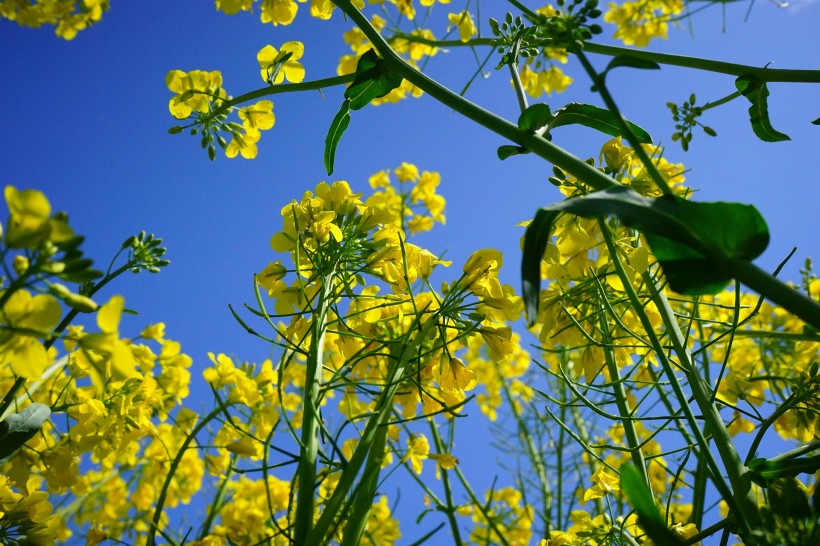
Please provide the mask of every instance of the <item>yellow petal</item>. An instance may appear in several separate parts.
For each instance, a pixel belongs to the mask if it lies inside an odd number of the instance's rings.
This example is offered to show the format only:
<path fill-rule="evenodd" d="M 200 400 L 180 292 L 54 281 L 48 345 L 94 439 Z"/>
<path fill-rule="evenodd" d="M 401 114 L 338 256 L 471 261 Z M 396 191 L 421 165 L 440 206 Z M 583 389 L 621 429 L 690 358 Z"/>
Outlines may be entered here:
<path fill-rule="evenodd" d="M 97 314 L 97 324 L 101 331 L 105 333 L 117 333 L 119 324 L 124 306 L 124 298 L 119 295 L 115 295 L 105 304 L 100 307 Z"/>

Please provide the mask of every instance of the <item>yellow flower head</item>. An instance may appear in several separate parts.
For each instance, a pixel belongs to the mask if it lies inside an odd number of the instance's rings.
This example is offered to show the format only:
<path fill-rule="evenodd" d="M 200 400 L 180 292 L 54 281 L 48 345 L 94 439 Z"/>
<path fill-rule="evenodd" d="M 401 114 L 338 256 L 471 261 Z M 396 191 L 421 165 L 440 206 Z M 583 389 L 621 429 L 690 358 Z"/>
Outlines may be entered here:
<path fill-rule="evenodd" d="M 257 57 L 261 69 L 260 74 L 264 82 L 275 84 L 281 83 L 286 79 L 292 83 L 298 83 L 304 80 L 305 70 L 302 64 L 298 61 L 304 53 L 304 45 L 297 41 L 290 41 L 283 44 L 280 51 L 268 44 L 258 52 Z"/>

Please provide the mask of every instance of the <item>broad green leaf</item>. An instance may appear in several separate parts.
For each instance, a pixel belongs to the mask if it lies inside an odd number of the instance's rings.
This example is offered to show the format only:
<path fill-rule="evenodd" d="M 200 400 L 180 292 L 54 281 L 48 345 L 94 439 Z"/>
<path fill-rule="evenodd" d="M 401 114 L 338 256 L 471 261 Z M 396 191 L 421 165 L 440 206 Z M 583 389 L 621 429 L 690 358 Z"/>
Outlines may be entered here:
<path fill-rule="evenodd" d="M 660 65 L 653 61 L 628 54 L 615 56 L 607 66 L 604 72 L 607 73 L 611 70 L 618 67 L 627 67 L 639 69 L 652 70 L 660 69 Z"/>
<path fill-rule="evenodd" d="M 375 99 L 386 95 L 401 84 L 402 77 L 389 69 L 387 63 L 378 57 L 374 50 L 370 49 L 361 56 L 357 64 L 355 79 L 346 90 L 344 96 L 350 101 L 349 110 L 355 110 L 361 109 Z"/>
<path fill-rule="evenodd" d="M 497 154 L 500 160 L 504 160 L 511 156 L 529 153 L 529 150 L 523 147 L 510 145 L 501 145 L 497 150 Z"/>
<path fill-rule="evenodd" d="M 789 136 L 774 129 L 771 125 L 768 113 L 767 98 L 769 93 L 765 82 L 748 75 L 738 77 L 735 83 L 737 88 L 751 103 L 749 110 L 750 121 L 754 132 L 761 140 L 768 142 L 773 142 L 790 140 Z"/>
<path fill-rule="evenodd" d="M 550 108 L 547 104 L 539 103 L 530 106 L 522 113 L 518 120 L 518 125 L 520 130 L 529 133 L 534 132 L 540 128 L 545 126 L 552 120 L 553 116 Z"/>
<path fill-rule="evenodd" d="M 747 465 L 750 471 L 751 479 L 760 486 L 765 487 L 770 483 L 780 478 L 795 477 L 800 473 L 813 474 L 820 468 L 820 455 L 794 459 L 787 459 L 775 461 L 762 458 L 756 458 L 751 460 Z"/>
<path fill-rule="evenodd" d="M 48 406 L 38 403 L 33 403 L 19 413 L 9 415 L 4 421 L 0 422 L 0 465 L 10 459 L 14 453 L 36 434 L 41 428 L 43 424 L 49 417 L 51 412 Z"/>
<path fill-rule="evenodd" d="M 589 127 L 612 136 L 625 136 L 618 123 L 616 116 L 608 110 L 591 105 L 576 103 L 570 103 L 555 112 L 548 126 L 549 131 L 558 126 L 577 124 Z M 623 120 L 640 143 L 651 143 L 652 139 L 648 132 L 631 122 Z"/>
<path fill-rule="evenodd" d="M 640 230 L 645 236 L 650 248 L 661 266 L 672 290 L 685 294 L 713 294 L 723 289 L 732 278 L 725 265 L 732 259 L 751 260 L 760 255 L 768 244 L 769 236 L 766 224 L 759 212 L 751 205 L 721 202 L 703 203 L 688 201 L 676 196 L 665 196 L 655 199 L 645 197 L 626 187 L 622 186 L 592 193 L 586 196 L 567 200 L 540 210 L 525 233 L 522 267 L 523 294 L 528 320 L 532 322 L 536 316 L 540 286 L 540 260 L 552 233 L 552 226 L 559 212 L 566 212 L 587 218 L 597 218 L 613 215 L 626 225 Z"/>
<path fill-rule="evenodd" d="M 340 109 L 334 118 L 329 129 L 325 142 L 324 157 L 324 164 L 328 175 L 332 174 L 334 164 L 336 149 L 339 141 L 342 135 L 348 126 L 350 121 L 349 108 L 350 110 L 350 101 L 345 99 Z"/>
<path fill-rule="evenodd" d="M 620 467 L 621 488 L 638 515 L 640 524 L 655 544 L 661 544 L 671 546 L 682 546 L 684 542 L 668 528 L 639 470 L 631 464 L 626 464 Z"/>

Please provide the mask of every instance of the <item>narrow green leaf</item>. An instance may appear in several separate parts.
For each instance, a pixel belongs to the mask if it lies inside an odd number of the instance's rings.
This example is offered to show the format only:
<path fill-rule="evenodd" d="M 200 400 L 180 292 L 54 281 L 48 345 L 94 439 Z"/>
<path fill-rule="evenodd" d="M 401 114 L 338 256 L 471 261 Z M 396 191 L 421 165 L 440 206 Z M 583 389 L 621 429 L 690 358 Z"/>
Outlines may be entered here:
<path fill-rule="evenodd" d="M 520 130 L 526 132 L 534 132 L 540 128 L 546 126 L 551 120 L 553 116 L 550 108 L 547 104 L 539 103 L 530 106 L 521 114 L 518 120 L 518 125 Z"/>
<path fill-rule="evenodd" d="M 355 79 L 346 90 L 344 96 L 350 101 L 349 110 L 355 110 L 361 109 L 375 99 L 386 95 L 401 84 L 402 77 L 389 69 L 387 63 L 377 56 L 374 50 L 370 49 L 361 56 L 357 64 Z"/>
<path fill-rule="evenodd" d="M 522 293 L 528 325 L 532 325 L 537 317 L 540 294 L 541 270 L 541 262 L 548 243 L 552 235 L 552 229 L 555 222 L 561 213 L 545 209 L 539 209 L 534 219 L 528 226 L 525 233 L 521 271 L 522 281 Z"/>
<path fill-rule="evenodd" d="M 342 135 L 348 126 L 350 121 L 349 108 L 350 110 L 350 101 L 345 99 L 340 109 L 334 118 L 329 129 L 325 142 L 324 157 L 324 164 L 328 175 L 332 174 L 337 146 Z"/>
<path fill-rule="evenodd" d="M 519 155 L 529 153 L 529 150 L 523 147 L 510 145 L 501 145 L 497 150 L 497 154 L 500 160 L 504 160 L 511 156 L 515 155 Z"/>
<path fill-rule="evenodd" d="M 40 403 L 33 403 L 19 413 L 10 415 L 0 423 L 0 465 L 12 457 L 14 453 L 36 434 L 41 428 L 43 424 L 49 417 L 51 412 L 48 406 Z"/>
<path fill-rule="evenodd" d="M 576 124 L 586 126 L 612 136 L 624 136 L 615 116 L 608 110 L 591 105 L 576 103 L 570 103 L 555 112 L 553 117 L 549 124 L 549 130 L 559 126 Z M 652 139 L 648 132 L 631 122 L 625 120 L 626 124 L 640 143 L 651 143 Z"/>
<path fill-rule="evenodd" d="M 653 61 L 628 54 L 624 55 L 619 55 L 613 58 L 606 67 L 605 72 L 608 72 L 613 69 L 619 67 L 626 67 L 649 70 L 656 70 L 660 69 L 660 65 Z"/>
<path fill-rule="evenodd" d="M 774 129 L 770 122 L 768 113 L 767 98 L 769 93 L 765 82 L 748 75 L 738 77 L 735 83 L 737 88 L 751 103 L 749 110 L 750 121 L 754 132 L 761 140 L 768 142 L 773 142 L 790 140 L 789 136 Z"/>
<path fill-rule="evenodd" d="M 649 489 L 645 483 L 641 474 L 637 468 L 630 464 L 624 464 L 620 469 L 621 488 L 638 515 L 640 524 L 655 544 L 661 544 L 671 546 L 682 546 L 684 542 L 668 528 L 655 502 Z"/>

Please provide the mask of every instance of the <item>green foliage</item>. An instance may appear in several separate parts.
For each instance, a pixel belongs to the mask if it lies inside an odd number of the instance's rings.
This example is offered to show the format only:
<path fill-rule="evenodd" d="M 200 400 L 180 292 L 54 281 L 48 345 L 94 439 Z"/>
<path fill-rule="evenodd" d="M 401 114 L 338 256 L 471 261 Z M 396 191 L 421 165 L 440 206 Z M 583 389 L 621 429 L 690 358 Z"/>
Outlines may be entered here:
<path fill-rule="evenodd" d="M 51 414 L 50 407 L 40 403 L 33 403 L 20 412 L 9 415 L 0 423 L 0 464 L 4 463 L 10 459 L 23 445 L 37 434 Z"/>
<path fill-rule="evenodd" d="M 775 142 L 779 141 L 790 140 L 789 136 L 774 129 L 771 124 L 769 119 L 767 97 L 768 99 L 769 92 L 765 81 L 760 80 L 752 76 L 745 75 L 740 77 L 734 82 L 737 88 L 751 103 L 749 110 L 750 121 L 754 132 L 761 140 L 768 142 Z"/>
<path fill-rule="evenodd" d="M 681 294 L 715 294 L 725 287 L 732 278 L 729 262 L 734 259 L 751 260 L 763 252 L 768 244 L 769 236 L 765 221 L 754 206 L 734 203 L 697 203 L 670 194 L 654 199 L 645 197 L 626 187 L 616 187 L 565 201 L 539 210 L 534 221 L 528 226 L 525 238 L 522 265 L 523 296 L 530 321 L 536 314 L 540 289 L 540 261 L 551 237 L 552 227 L 560 213 L 567 212 L 587 218 L 596 218 L 613 215 L 626 225 L 642 231 L 663 270 L 672 289 Z"/>
<path fill-rule="evenodd" d="M 402 77 L 391 70 L 385 62 L 379 58 L 375 50 L 371 49 L 362 55 L 358 61 L 354 80 L 344 93 L 345 99 L 331 124 L 325 141 L 324 162 L 328 175 L 332 174 L 336 150 L 339 142 L 350 121 L 349 110 L 359 110 L 375 99 L 383 97 L 399 86 L 402 81 Z"/>

